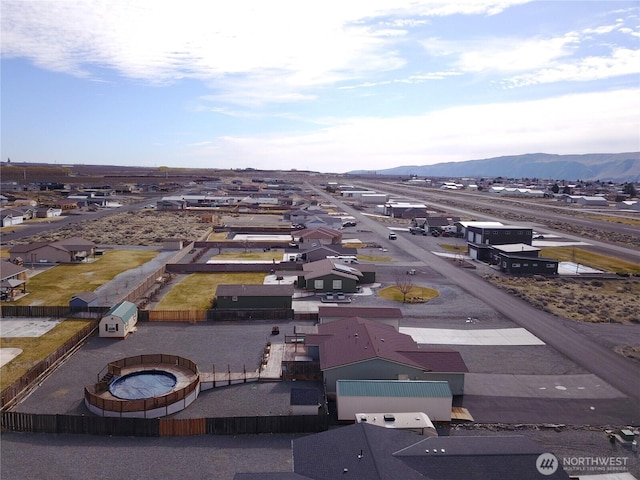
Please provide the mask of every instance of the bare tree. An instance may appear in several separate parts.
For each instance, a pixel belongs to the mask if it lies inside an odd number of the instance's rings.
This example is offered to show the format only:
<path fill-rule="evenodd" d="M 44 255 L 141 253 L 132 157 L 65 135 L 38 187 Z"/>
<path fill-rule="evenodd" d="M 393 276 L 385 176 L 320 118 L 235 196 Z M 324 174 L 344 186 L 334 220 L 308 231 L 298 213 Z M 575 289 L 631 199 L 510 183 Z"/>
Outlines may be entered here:
<path fill-rule="evenodd" d="M 403 303 L 406 303 L 406 298 L 408 293 L 412 290 L 413 284 L 411 277 L 407 275 L 406 277 L 401 276 L 397 276 L 395 281 L 395 285 L 398 290 L 402 293 L 403 297 Z"/>

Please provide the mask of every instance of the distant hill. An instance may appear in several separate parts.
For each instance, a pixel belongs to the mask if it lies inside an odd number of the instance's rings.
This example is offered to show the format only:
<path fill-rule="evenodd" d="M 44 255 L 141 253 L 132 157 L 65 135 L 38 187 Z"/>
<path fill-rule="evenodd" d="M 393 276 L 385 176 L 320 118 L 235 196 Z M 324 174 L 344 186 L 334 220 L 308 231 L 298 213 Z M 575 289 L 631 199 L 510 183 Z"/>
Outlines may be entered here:
<path fill-rule="evenodd" d="M 560 155 L 540 153 L 506 156 L 470 161 L 440 163 L 432 165 L 412 166 L 403 166 L 373 171 L 354 171 L 348 173 L 355 174 L 372 173 L 403 176 L 416 175 L 420 177 L 492 177 L 558 179 L 571 180 L 593 180 L 627 182 L 640 182 L 640 152 L 629 152 L 631 153 L 564 155 Z"/>

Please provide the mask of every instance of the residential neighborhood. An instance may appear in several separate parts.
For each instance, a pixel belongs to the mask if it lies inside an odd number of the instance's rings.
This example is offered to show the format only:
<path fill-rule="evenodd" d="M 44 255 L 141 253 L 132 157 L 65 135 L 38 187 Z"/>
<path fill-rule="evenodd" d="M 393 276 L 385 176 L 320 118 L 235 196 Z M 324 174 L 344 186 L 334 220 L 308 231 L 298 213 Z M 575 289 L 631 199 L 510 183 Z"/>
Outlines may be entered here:
<path fill-rule="evenodd" d="M 31 238 L 28 228 L 43 228 L 38 216 L 3 226 L 1 273 L 3 373 L 19 362 L 25 351 L 18 346 L 21 336 L 46 339 L 51 327 L 81 321 L 82 332 L 73 337 L 73 353 L 61 361 L 44 358 L 2 388 L 2 426 L 5 432 L 22 431 L 18 422 L 55 414 L 71 434 L 106 431 L 136 438 L 143 445 L 148 436 L 292 435 L 289 470 L 239 462 L 235 471 L 223 478 L 397 478 L 468 478 L 469 465 L 482 465 L 475 478 L 500 479 L 518 471 L 517 478 L 596 478 L 570 464 L 573 452 L 560 436 L 581 431 L 600 434 L 589 454 L 616 455 L 627 467 L 616 475 L 637 473 L 637 388 L 602 367 L 599 371 L 579 352 L 567 355 L 557 337 L 575 334 L 585 349 L 608 350 L 586 328 L 575 333 L 564 318 L 550 334 L 542 327 L 553 318 L 492 283 L 502 279 L 531 279 L 574 283 L 612 282 L 638 289 L 633 274 L 625 276 L 554 257 L 553 249 L 566 248 L 572 257 L 590 241 L 534 224 L 524 216 L 505 216 L 502 221 L 479 218 L 474 210 L 446 209 L 446 200 L 461 190 L 473 190 L 474 201 L 490 203 L 506 189 L 468 188 L 469 182 L 432 183 L 431 188 L 411 180 L 415 193 L 402 182 L 380 184 L 381 192 L 372 189 L 369 178 L 348 186 L 328 180 L 256 182 L 232 179 L 173 186 L 144 193 L 144 185 L 119 186 L 88 192 L 95 198 L 110 198 L 113 205 L 81 202 L 62 210 L 61 217 L 75 222 L 74 235 L 47 240 L 47 233 Z M 605 209 L 608 216 L 623 211 L 616 202 L 583 203 L 549 195 L 530 197 L 550 208 Z M 64 300 L 45 304 L 46 279 L 57 271 L 87 280 L 66 292 L 67 278 L 56 280 Z M 155 232 L 154 241 L 135 244 L 146 218 L 165 218 L 166 232 Z M 635 329 L 633 318 L 618 318 L 605 334 L 615 341 Z M 107 229 L 80 227 L 98 213 L 116 233 L 105 244 Z M 145 258 L 138 263 L 110 265 L 110 259 L 132 250 Z M 634 372 L 636 360 L 611 350 L 611 363 Z M 131 398 L 121 398 L 115 383 L 147 378 L 150 384 L 126 387 Z M 544 453 L 556 464 L 550 477 L 535 464 Z M 107 266 L 115 271 L 95 288 L 86 287 Z M 191 223 L 198 228 L 196 235 L 169 232 L 169 226 L 183 227 Z M 55 434 L 62 428 L 41 424 L 30 433 Z M 552 442 L 538 432 L 554 425 L 559 439 Z M 78 416 L 88 418 L 81 432 L 72 427 Z M 2 210 L 19 217 L 8 199 Z M 319 464 L 318 451 L 335 452 Z M 421 199 L 424 191 L 434 195 L 432 202 Z M 146 422 L 143 427 L 127 423 L 135 419 Z M 55 233 L 55 221 L 44 225 Z"/>

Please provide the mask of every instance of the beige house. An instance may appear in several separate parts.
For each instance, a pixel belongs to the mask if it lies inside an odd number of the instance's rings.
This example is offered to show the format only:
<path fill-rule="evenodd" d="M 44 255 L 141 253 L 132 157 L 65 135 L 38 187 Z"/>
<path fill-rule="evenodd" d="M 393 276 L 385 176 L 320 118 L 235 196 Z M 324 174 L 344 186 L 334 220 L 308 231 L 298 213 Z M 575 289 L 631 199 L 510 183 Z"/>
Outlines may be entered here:
<path fill-rule="evenodd" d="M 22 260 L 25 264 L 50 263 L 74 263 L 84 261 L 95 254 L 96 246 L 93 242 L 77 237 L 74 237 L 54 242 L 36 242 L 28 244 L 13 246 L 9 251 L 10 261 Z"/>

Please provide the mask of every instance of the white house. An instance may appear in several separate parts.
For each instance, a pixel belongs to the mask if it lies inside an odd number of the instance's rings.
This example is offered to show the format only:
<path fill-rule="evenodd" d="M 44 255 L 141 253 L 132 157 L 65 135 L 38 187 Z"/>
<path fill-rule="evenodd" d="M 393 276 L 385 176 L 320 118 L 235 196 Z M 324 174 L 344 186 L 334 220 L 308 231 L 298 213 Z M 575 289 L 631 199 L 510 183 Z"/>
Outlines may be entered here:
<path fill-rule="evenodd" d="M 100 321 L 99 328 L 99 336 L 113 338 L 125 338 L 134 328 L 137 323 L 138 315 L 138 311 L 136 305 L 127 301 L 122 301 L 111 308 Z"/>

